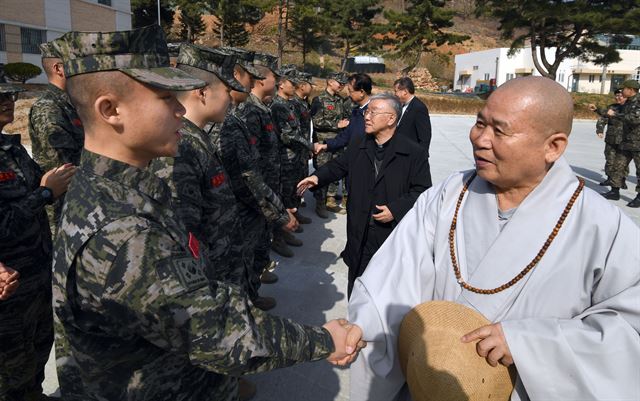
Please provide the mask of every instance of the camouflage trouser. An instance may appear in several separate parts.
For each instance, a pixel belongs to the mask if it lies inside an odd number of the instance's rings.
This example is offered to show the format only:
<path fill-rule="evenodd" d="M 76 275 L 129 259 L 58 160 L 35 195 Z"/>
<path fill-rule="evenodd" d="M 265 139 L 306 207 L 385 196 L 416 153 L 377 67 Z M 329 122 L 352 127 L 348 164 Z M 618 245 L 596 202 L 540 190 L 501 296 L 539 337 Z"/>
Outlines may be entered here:
<path fill-rule="evenodd" d="M 607 177 L 610 178 L 614 175 L 614 167 L 616 158 L 622 157 L 622 151 L 619 144 L 613 144 L 605 143 L 604 155 L 605 157 L 605 165 L 604 170 Z M 625 178 L 628 174 L 628 164 L 624 174 Z"/>
<path fill-rule="evenodd" d="M 264 245 L 267 228 L 267 222 L 263 216 L 253 211 L 246 210 L 241 212 L 241 218 L 244 229 L 244 264 L 246 267 L 245 278 L 246 276 L 246 285 L 245 289 L 250 299 L 255 299 L 258 295 L 258 291 L 261 285 L 260 276 L 266 264 L 262 264 L 260 269 L 256 265 L 261 263 L 260 259 L 265 257 L 261 253 L 261 249 Z"/>
<path fill-rule="evenodd" d="M 22 401 L 39 400 L 42 393 L 42 383 L 44 379 L 44 369 L 50 353 L 53 342 L 53 322 L 51 286 L 51 280 L 49 275 L 44 274 L 39 277 L 28 278 L 21 278 L 20 286 L 17 292 L 8 300 L 0 301 L 0 401 Z"/>
<path fill-rule="evenodd" d="M 640 192 L 640 182 L 637 181 L 640 177 L 640 151 L 634 151 L 622 150 L 619 156 L 615 158 L 615 161 L 612 167 L 612 175 L 611 177 L 612 187 L 616 188 L 620 188 L 625 181 L 628 174 L 628 167 L 632 159 L 634 161 L 636 169 L 636 192 Z"/>
<path fill-rule="evenodd" d="M 262 273 L 267 265 L 271 262 L 270 253 L 273 229 L 271 225 L 267 223 L 264 227 L 265 227 L 259 238 L 255 248 L 253 266 L 255 274 L 256 272 L 257 281 L 260 282 L 259 278 Z M 259 288 L 259 282 L 258 285 Z"/>
<path fill-rule="evenodd" d="M 315 200 L 327 202 L 326 201 L 327 196 L 334 197 L 338 194 L 340 183 L 340 181 L 336 181 L 325 187 L 317 189 L 314 193 Z M 316 170 L 326 164 L 333 159 L 337 158 L 342 154 L 343 150 L 335 152 L 323 152 L 313 157 L 313 165 Z M 332 139 L 336 137 L 336 133 L 317 133 L 317 140 L 320 142 L 324 141 L 328 139 Z M 343 186 L 343 195 L 346 195 L 346 187 Z"/>
<path fill-rule="evenodd" d="M 281 166 L 281 196 L 284 206 L 288 209 L 300 207 L 301 199 L 297 194 L 297 184 L 303 179 L 301 165 L 303 161 L 300 158 L 288 161 L 282 161 Z"/>

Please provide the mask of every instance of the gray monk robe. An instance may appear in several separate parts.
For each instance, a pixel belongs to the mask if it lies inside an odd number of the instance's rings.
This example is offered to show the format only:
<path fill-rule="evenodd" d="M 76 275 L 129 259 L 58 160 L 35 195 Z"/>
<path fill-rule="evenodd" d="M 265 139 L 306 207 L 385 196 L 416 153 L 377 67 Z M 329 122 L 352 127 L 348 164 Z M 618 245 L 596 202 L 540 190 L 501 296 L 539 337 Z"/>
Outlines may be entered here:
<path fill-rule="evenodd" d="M 517 384 L 510 400 L 640 400 L 640 229 L 617 208 L 586 187 L 577 199 L 558 235 L 538 265 L 513 287 L 493 295 L 482 295 L 463 290 L 456 280 L 449 254 L 448 235 L 457 200 L 463 184 L 473 172 L 456 173 L 424 193 L 372 259 L 364 275 L 357 280 L 349 305 L 349 319 L 363 328 L 365 340 L 370 342 L 351 368 L 351 401 L 409 399 L 397 358 L 397 336 L 402 318 L 412 307 L 430 300 L 450 300 L 474 308 L 493 322 L 501 322 L 518 373 Z M 462 203 L 455 240 L 457 256 L 463 280 L 476 288 L 491 289 L 506 283 L 518 274 L 537 254 L 579 183 L 567 162 L 561 157 L 550 170 L 542 182 L 519 206 L 501 231 L 495 194 L 491 185 L 479 177 L 475 178 Z"/>

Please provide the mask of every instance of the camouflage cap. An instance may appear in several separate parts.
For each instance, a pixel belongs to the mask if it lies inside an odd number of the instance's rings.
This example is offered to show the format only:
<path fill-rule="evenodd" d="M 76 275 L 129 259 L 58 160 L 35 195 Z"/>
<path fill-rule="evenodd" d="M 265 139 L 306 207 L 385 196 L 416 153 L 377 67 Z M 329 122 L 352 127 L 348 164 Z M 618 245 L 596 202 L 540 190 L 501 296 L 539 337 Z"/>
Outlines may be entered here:
<path fill-rule="evenodd" d="M 278 62 L 277 57 L 269 54 L 261 53 L 255 53 L 254 58 L 253 64 L 257 66 L 263 66 L 269 68 L 277 77 L 281 77 L 281 73 L 277 66 Z"/>
<path fill-rule="evenodd" d="M 280 70 L 280 77 L 289 81 L 296 85 L 300 83 L 301 81 L 299 80 L 297 68 L 295 65 L 290 64 L 283 66 Z"/>
<path fill-rule="evenodd" d="M 18 93 L 26 91 L 27 90 L 22 87 L 17 85 L 4 83 L 0 83 L 0 94 L 11 94 Z"/>
<path fill-rule="evenodd" d="M 348 82 L 348 76 L 346 73 L 342 72 L 334 72 L 336 73 L 332 73 L 328 74 L 327 79 L 332 79 L 336 81 L 342 85 L 346 85 Z"/>
<path fill-rule="evenodd" d="M 621 84 L 621 88 L 627 88 L 636 89 L 636 90 L 640 89 L 640 84 L 638 81 L 634 80 L 626 80 Z"/>
<path fill-rule="evenodd" d="M 129 31 L 103 32 L 70 32 L 64 35 L 61 42 L 55 44 L 63 60 L 65 74 L 67 78 L 82 74 L 106 71 L 121 71 L 137 81 L 156 87 L 169 90 L 190 90 L 206 86 L 205 82 L 190 76 L 181 70 L 171 67 L 167 45 L 161 28 L 157 24 Z"/>
<path fill-rule="evenodd" d="M 312 79 L 313 77 L 311 73 L 297 71 L 297 79 L 301 82 L 305 82 L 311 84 L 309 85 L 314 85 Z"/>
<path fill-rule="evenodd" d="M 177 60 L 177 65 L 187 65 L 213 73 L 229 87 L 233 90 L 240 92 L 247 92 L 246 88 L 234 78 L 233 70 L 237 60 L 236 56 L 228 53 L 219 49 L 215 49 L 191 44 L 181 44 L 179 54 Z"/>
<path fill-rule="evenodd" d="M 233 47 L 221 47 L 222 50 L 234 55 L 237 57 L 236 63 L 243 67 L 246 71 L 256 79 L 261 80 L 266 78 L 260 74 L 253 65 L 254 62 L 255 52 Z"/>
<path fill-rule="evenodd" d="M 42 58 L 63 58 L 59 52 L 58 48 L 63 40 L 61 37 L 52 41 L 43 43 L 39 45 L 40 52 Z"/>

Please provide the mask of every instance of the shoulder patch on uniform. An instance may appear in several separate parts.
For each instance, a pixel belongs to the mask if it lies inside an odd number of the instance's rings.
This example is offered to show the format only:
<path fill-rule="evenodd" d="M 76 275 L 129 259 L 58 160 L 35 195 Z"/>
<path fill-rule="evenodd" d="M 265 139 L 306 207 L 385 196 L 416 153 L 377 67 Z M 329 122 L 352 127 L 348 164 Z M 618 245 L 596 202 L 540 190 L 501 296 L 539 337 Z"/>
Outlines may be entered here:
<path fill-rule="evenodd" d="M 257 141 L 257 138 L 255 136 L 251 136 L 249 139 L 249 144 L 252 145 L 256 145 Z"/>
<path fill-rule="evenodd" d="M 225 181 L 225 175 L 222 171 L 221 173 L 217 174 L 211 178 L 211 185 L 216 188 L 222 185 Z"/>
<path fill-rule="evenodd" d="M 292 121 L 296 119 L 295 118 L 293 114 L 289 114 L 287 118 L 288 121 Z"/>
<path fill-rule="evenodd" d="M 173 275 L 178 281 L 182 287 L 188 291 L 193 291 L 201 288 L 208 284 L 208 280 L 204 274 L 202 264 L 199 260 L 195 260 L 188 256 L 183 257 L 173 257 L 160 262 L 169 269 L 168 273 Z"/>
<path fill-rule="evenodd" d="M 273 124 L 269 123 L 270 124 L 266 124 L 263 128 L 265 131 L 269 132 L 273 131 L 274 127 Z"/>
<path fill-rule="evenodd" d="M 331 105 L 327 105 L 327 110 L 331 110 L 330 111 L 335 109 L 335 106 L 330 104 Z"/>

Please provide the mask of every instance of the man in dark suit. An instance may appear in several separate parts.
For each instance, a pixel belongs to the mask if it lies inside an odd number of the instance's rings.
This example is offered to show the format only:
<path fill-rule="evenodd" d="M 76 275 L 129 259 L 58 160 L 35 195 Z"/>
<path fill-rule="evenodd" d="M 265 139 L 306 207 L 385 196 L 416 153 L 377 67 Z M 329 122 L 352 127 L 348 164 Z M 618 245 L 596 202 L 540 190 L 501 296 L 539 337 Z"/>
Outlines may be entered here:
<path fill-rule="evenodd" d="M 388 94 L 373 95 L 364 116 L 366 136 L 353 138 L 344 154 L 321 167 L 298 184 L 298 191 L 301 195 L 307 188 L 326 185 L 339 179 L 346 177 L 350 196 L 347 205 L 347 244 L 342 256 L 349 269 L 348 295 L 350 296 L 355 279 L 362 274 L 371 258 L 406 213 L 410 210 L 420 194 L 432 185 L 427 155 L 423 148 L 410 139 L 396 134 L 396 124 L 401 114 L 401 105 L 395 96 Z"/>
<path fill-rule="evenodd" d="M 402 104 L 402 115 L 396 129 L 397 133 L 405 136 L 414 141 L 419 143 L 427 152 L 427 157 L 429 154 L 429 149 L 431 138 L 431 126 L 429 113 L 426 105 L 419 99 L 415 95 L 415 88 L 412 80 L 408 77 L 402 77 L 394 82 L 394 92 Z"/>

